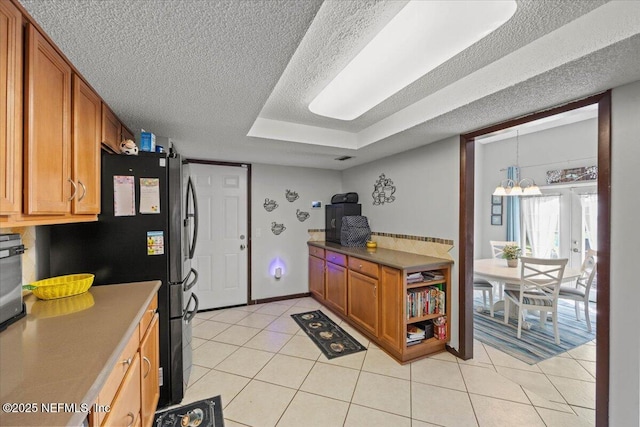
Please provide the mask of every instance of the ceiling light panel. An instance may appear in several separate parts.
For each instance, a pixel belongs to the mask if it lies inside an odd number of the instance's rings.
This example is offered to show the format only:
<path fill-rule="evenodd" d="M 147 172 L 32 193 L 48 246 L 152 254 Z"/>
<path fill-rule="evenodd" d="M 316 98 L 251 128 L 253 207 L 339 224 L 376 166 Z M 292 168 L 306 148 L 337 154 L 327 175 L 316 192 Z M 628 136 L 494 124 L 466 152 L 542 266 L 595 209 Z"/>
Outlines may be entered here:
<path fill-rule="evenodd" d="M 428 1 L 412 0 L 391 20 L 309 105 L 309 110 L 316 114 L 342 120 L 353 120 L 492 32 L 509 20 L 517 9 L 516 1 Z"/>

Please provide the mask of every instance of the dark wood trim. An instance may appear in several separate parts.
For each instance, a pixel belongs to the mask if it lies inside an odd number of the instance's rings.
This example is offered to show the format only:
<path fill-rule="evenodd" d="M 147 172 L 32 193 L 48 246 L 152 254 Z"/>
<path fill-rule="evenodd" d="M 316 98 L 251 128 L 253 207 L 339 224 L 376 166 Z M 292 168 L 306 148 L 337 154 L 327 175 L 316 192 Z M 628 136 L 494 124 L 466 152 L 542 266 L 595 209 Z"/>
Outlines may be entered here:
<path fill-rule="evenodd" d="M 460 234 L 459 257 L 459 304 L 460 308 L 459 315 L 459 345 L 458 356 L 464 360 L 473 359 L 473 290 L 466 293 L 465 289 L 473 289 L 474 230 L 474 169 L 475 147 L 474 139 L 461 135 L 460 140 L 460 205 L 459 230 Z M 466 310 L 468 306 L 472 310 Z"/>
<path fill-rule="evenodd" d="M 610 281 L 611 189 L 611 91 L 606 91 L 598 102 L 598 227 L 598 293 L 596 322 L 597 326 L 596 335 L 596 426 L 601 427 L 609 426 L 609 400 L 610 330 Z"/>
<path fill-rule="evenodd" d="M 609 423 L 609 370 L 610 358 L 609 354 L 610 336 L 610 244 L 611 226 L 610 222 L 611 182 L 611 90 L 560 106 L 510 120 L 465 134 L 460 136 L 460 195 L 459 268 L 459 350 L 451 352 L 466 360 L 473 356 L 473 309 L 472 298 L 474 226 L 473 219 L 474 189 L 473 185 L 474 171 L 474 141 L 476 137 L 486 134 L 593 104 L 598 104 L 598 291 L 596 345 L 596 426 L 607 427 Z"/>
<path fill-rule="evenodd" d="M 309 297 L 312 295 L 308 292 L 306 293 L 292 294 L 290 295 L 260 299 L 252 301 L 249 305 L 260 304 L 274 302 L 300 298 L 305 297 Z"/>
<path fill-rule="evenodd" d="M 482 135 L 501 130 L 551 116 L 579 108 L 598 103 L 607 92 L 603 92 L 583 99 L 573 101 L 566 104 L 516 118 L 497 124 L 495 124 L 463 135 L 468 141 Z"/>
<path fill-rule="evenodd" d="M 252 237 L 251 233 L 252 227 L 252 220 L 251 222 L 252 214 L 252 189 L 251 185 L 252 179 L 252 171 L 251 164 L 246 164 L 247 170 L 247 248 L 248 252 L 247 257 L 248 266 L 247 275 L 247 281 L 248 291 L 247 296 L 249 302 L 253 301 L 252 296 Z"/>
<path fill-rule="evenodd" d="M 244 163 L 210 160 L 202 159 L 186 158 L 187 163 L 211 165 L 216 166 L 226 166 L 246 168 L 247 170 L 247 236 L 246 234 L 248 255 L 247 260 L 247 304 L 253 304 L 257 303 L 252 299 L 252 238 L 251 232 L 252 228 L 251 217 L 251 185 L 252 169 L 250 163 Z"/>

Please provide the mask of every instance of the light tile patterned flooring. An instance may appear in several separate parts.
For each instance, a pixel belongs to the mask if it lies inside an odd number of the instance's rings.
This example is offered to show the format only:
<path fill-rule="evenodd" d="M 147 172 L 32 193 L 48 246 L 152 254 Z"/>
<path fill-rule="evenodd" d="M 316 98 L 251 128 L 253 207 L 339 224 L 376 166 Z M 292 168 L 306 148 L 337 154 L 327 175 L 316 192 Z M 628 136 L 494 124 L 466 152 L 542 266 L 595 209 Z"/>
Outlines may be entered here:
<path fill-rule="evenodd" d="M 312 297 L 199 313 L 193 323 L 194 366 L 183 404 L 221 394 L 226 426 L 368 426 L 418 427 L 429 426 L 548 426 L 594 426 L 595 410 L 595 342 L 590 343 L 536 365 L 528 365 L 508 355 L 476 341 L 473 360 L 463 361 L 446 352 L 404 366 L 399 364 L 325 308 L 324 312 L 366 347 L 367 351 L 328 360 L 291 318 L 291 314 L 323 308 Z"/>

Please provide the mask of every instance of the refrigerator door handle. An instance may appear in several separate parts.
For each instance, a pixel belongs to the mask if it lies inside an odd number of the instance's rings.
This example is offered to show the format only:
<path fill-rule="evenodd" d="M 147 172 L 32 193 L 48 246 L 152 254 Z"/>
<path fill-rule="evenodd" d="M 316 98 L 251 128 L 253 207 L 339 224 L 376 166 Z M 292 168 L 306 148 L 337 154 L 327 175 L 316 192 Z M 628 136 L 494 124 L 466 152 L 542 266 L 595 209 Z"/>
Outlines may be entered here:
<path fill-rule="evenodd" d="M 198 207 L 194 184 L 190 176 L 187 185 L 187 216 L 188 218 L 192 217 L 194 221 L 193 237 L 190 245 L 189 246 L 189 259 L 193 259 L 197 240 L 198 230 Z M 189 198 L 193 198 L 193 205 L 194 209 L 193 213 L 188 213 L 189 203 Z"/>
<path fill-rule="evenodd" d="M 197 313 L 197 312 L 199 305 L 199 301 L 196 295 L 192 293 L 191 296 L 189 303 L 187 305 L 187 309 L 184 314 L 183 319 L 184 319 L 186 323 L 190 323 Z M 189 310 L 188 308 L 191 304 L 191 300 L 195 300 L 195 306 L 193 310 Z"/>
<path fill-rule="evenodd" d="M 191 268 L 191 269 L 184 281 L 184 286 L 183 291 L 186 292 L 190 290 L 197 283 L 198 279 L 198 272 L 193 268 Z M 194 277 L 188 284 L 187 282 L 192 275 L 193 273 Z"/>

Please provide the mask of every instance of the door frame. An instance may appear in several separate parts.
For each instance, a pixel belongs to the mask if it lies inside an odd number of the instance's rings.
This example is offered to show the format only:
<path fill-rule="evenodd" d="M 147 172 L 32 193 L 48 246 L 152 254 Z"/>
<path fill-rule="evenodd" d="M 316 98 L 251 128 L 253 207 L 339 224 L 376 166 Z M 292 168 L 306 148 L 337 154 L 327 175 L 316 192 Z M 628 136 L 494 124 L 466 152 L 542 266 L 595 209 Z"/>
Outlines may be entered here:
<path fill-rule="evenodd" d="M 593 104 L 598 104 L 598 155 L 598 178 L 597 182 L 598 196 L 598 288 L 596 346 L 596 426 L 608 427 L 609 409 L 610 283 L 611 189 L 611 89 L 601 93 L 563 105 L 486 127 L 460 136 L 460 154 L 459 243 L 460 250 L 459 257 L 459 349 L 451 351 L 465 361 L 473 357 L 473 291 L 474 227 L 474 186 L 475 138 L 479 136 Z"/>
<path fill-rule="evenodd" d="M 251 232 L 252 228 L 251 217 L 251 163 L 242 163 L 219 161 L 201 159 L 187 158 L 187 163 L 200 164 L 218 166 L 228 166 L 245 168 L 247 171 L 247 248 L 248 252 L 247 257 L 247 305 L 253 304 L 253 300 L 251 291 L 252 289 L 252 278 L 251 274 L 252 258 L 252 236 Z"/>

